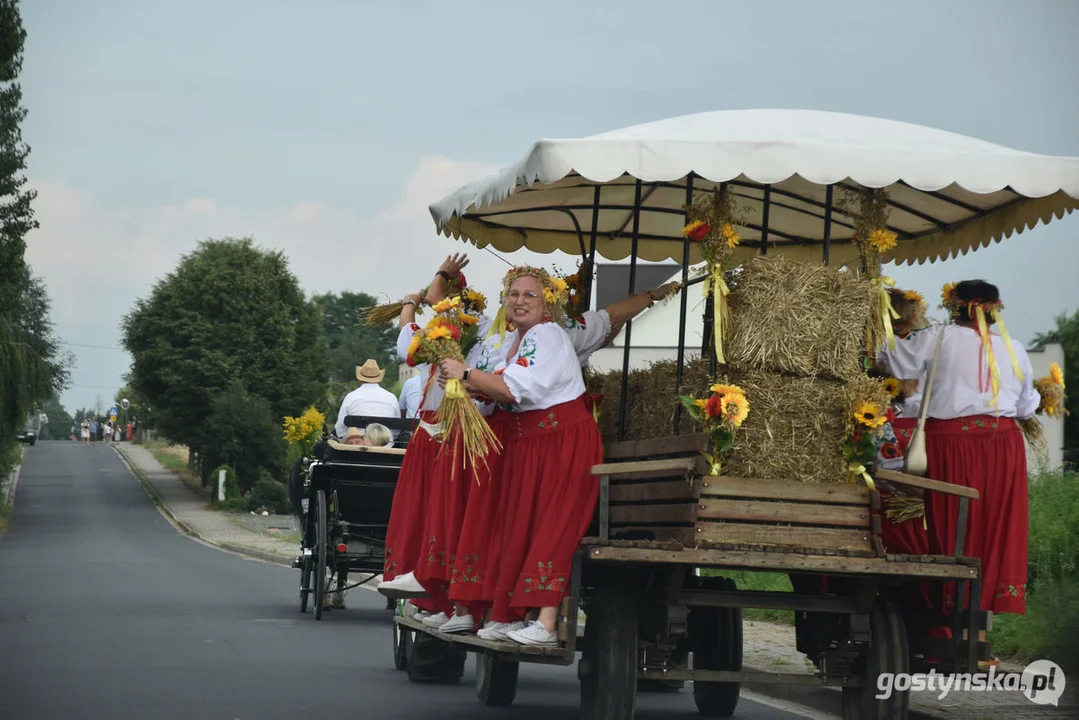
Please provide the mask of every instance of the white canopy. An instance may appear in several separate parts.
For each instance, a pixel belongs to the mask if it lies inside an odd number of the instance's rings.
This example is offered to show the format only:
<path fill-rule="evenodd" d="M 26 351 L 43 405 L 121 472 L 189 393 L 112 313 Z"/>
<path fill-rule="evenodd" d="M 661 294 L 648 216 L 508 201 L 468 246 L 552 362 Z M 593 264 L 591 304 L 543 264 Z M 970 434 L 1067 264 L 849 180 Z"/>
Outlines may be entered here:
<path fill-rule="evenodd" d="M 636 179 L 642 181 L 638 257 L 649 261 L 682 260 L 687 177 L 692 177 L 694 193 L 709 192 L 720 183 L 729 183 L 748 218 L 739 252 L 742 258 L 760 252 L 765 191 L 769 191 L 767 251 L 818 263 L 822 259 L 828 186 L 834 186 L 834 202 L 856 187 L 886 188 L 890 197 L 890 228 L 899 235 L 899 245 L 882 259 L 901 263 L 931 261 L 961 254 L 1071 212 L 1079 203 L 1079 159 L 1038 155 L 923 126 L 841 113 L 792 110 L 750 110 L 711 112 L 668 119 L 580 139 L 540 140 L 522 160 L 483 180 L 465 186 L 429 207 L 439 232 L 506 252 L 524 248 L 545 254 L 559 249 L 575 255 L 590 244 L 597 185 L 599 189 L 596 253 L 611 260 L 630 255 Z M 834 264 L 855 260 L 851 219 L 834 208 L 831 214 L 829 258 Z M 690 262 L 701 261 L 697 247 L 691 248 Z"/>

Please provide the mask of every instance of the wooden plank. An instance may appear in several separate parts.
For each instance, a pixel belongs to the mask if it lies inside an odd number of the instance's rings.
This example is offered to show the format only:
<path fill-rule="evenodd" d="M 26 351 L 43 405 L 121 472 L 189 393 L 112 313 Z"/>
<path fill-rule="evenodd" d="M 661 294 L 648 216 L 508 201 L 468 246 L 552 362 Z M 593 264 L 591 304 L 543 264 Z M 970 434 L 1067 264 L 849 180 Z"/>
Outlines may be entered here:
<path fill-rule="evenodd" d="M 701 487 L 701 479 L 696 479 L 689 481 L 677 478 L 666 482 L 651 482 L 647 483 L 611 485 L 609 489 L 609 499 L 611 503 L 640 502 L 670 500 L 677 500 L 696 501 Z"/>
<path fill-rule="evenodd" d="M 468 633 L 456 634 L 447 634 L 424 625 L 419 621 L 409 617 L 395 616 L 394 622 L 453 644 L 469 646 L 474 648 L 521 656 L 522 661 L 539 659 L 535 656 L 544 656 L 553 660 L 559 660 L 561 664 L 571 664 L 576 656 L 564 647 L 548 647 L 523 645 L 509 641 L 501 642 L 484 640 L 473 634 Z"/>
<path fill-rule="evenodd" d="M 697 459 L 693 457 L 652 460 L 645 460 L 611 463 L 605 463 L 593 466 L 591 470 L 592 475 L 617 475 L 623 477 L 631 477 L 635 474 L 658 471 L 667 471 L 673 474 L 689 472 L 697 466 Z"/>
<path fill-rule="evenodd" d="M 684 546 L 693 546 L 695 538 L 695 530 L 691 527 L 645 526 L 622 525 L 615 528 L 611 528 L 610 533 L 612 537 L 624 537 L 630 534 L 637 538 L 655 542 L 674 541 Z"/>
<path fill-rule="evenodd" d="M 607 461 L 698 453 L 707 449 L 710 442 L 710 436 L 705 433 L 672 436 L 611 443 L 604 447 L 604 456 Z"/>
<path fill-rule="evenodd" d="M 905 486 L 973 499 L 979 499 L 979 492 L 974 489 L 953 484 L 907 474 L 902 472 L 879 468 L 873 473 L 876 477 L 896 485 Z"/>
<path fill-rule="evenodd" d="M 812 525 L 821 525 L 863 528 L 868 527 L 871 521 L 868 507 L 851 505 L 817 505 L 802 503 L 707 498 L 701 500 L 698 506 L 698 519 L 752 521 Z"/>
<path fill-rule="evenodd" d="M 348 445 L 329 439 L 327 445 L 338 451 L 375 454 L 404 456 L 407 451 L 405 448 L 392 448 Z"/>
<path fill-rule="evenodd" d="M 825 686 L 846 687 L 860 687 L 861 679 L 854 677 L 843 678 L 833 677 L 825 678 L 815 674 L 803 673 L 771 673 L 753 670 L 731 671 L 641 667 L 638 671 L 638 679 L 677 680 L 712 682 L 728 682 L 794 686 L 821 687 Z"/>
<path fill-rule="evenodd" d="M 869 506 L 870 498 L 868 487 L 845 483 L 803 483 L 795 481 L 771 481 L 755 479 L 746 479 L 721 476 L 704 478 L 701 497 L 728 497 L 796 501 Z"/>
<path fill-rule="evenodd" d="M 741 543 L 749 545 L 797 547 L 810 549 L 817 548 L 845 548 L 866 549 L 870 548 L 870 534 L 867 529 L 857 530 L 822 528 L 799 526 L 769 526 L 753 524 L 705 522 L 697 523 L 697 538 L 703 541 L 726 543 Z"/>
<path fill-rule="evenodd" d="M 586 549 L 589 560 L 596 561 L 639 564 L 682 564 L 694 567 L 705 567 L 760 570 L 778 572 L 803 572 L 836 575 L 882 575 L 913 578 L 930 578 L 970 580 L 978 575 L 978 568 L 973 566 L 930 562 L 923 563 L 894 561 L 884 557 L 853 557 L 754 550 L 740 552 L 725 550 L 720 551 L 695 549 L 671 550 L 605 546 L 591 546 Z"/>
<path fill-rule="evenodd" d="M 762 609 L 773 609 L 829 613 L 852 614 L 859 611 L 857 598 L 770 591 L 733 591 L 683 590 L 679 595 L 675 604 L 690 606 L 728 607 Z"/>
<path fill-rule="evenodd" d="M 693 501 L 683 504 L 612 506 L 609 510 L 609 517 L 612 528 L 616 526 L 620 527 L 626 524 L 655 523 L 696 523 L 698 515 L 697 504 Z"/>

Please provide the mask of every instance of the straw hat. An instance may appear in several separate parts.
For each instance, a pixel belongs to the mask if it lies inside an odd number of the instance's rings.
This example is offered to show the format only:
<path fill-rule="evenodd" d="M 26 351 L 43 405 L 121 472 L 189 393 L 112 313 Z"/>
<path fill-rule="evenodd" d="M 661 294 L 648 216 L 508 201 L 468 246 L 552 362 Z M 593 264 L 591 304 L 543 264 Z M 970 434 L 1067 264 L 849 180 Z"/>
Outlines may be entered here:
<path fill-rule="evenodd" d="M 365 433 L 361 429 L 353 427 L 349 427 L 346 432 L 342 440 L 345 442 L 354 437 L 364 437 Z"/>
<path fill-rule="evenodd" d="M 378 383 L 382 381 L 385 375 L 385 371 L 380 369 L 377 363 L 374 359 L 367 359 L 365 363 L 361 366 L 356 366 L 356 376 L 359 381 L 365 383 Z"/>

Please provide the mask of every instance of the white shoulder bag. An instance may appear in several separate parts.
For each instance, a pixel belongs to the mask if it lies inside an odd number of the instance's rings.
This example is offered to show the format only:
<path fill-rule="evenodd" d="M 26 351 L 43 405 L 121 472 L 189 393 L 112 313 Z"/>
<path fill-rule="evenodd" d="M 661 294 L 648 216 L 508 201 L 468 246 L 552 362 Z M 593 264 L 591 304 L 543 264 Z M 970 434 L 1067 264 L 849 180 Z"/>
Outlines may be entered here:
<path fill-rule="evenodd" d="M 908 474 L 923 477 L 927 476 L 927 458 L 925 434 L 925 427 L 935 375 L 941 351 L 942 340 L 948 325 L 941 328 L 936 345 L 928 379 L 922 394 L 920 410 L 918 421 L 907 448 L 904 459 L 904 472 Z"/>

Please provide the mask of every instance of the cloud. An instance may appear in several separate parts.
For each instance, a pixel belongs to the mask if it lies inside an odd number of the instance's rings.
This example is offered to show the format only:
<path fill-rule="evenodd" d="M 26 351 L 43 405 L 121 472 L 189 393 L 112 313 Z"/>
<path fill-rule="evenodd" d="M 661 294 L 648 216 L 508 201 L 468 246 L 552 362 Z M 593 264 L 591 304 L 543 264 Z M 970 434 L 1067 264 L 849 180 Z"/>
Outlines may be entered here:
<path fill-rule="evenodd" d="M 467 271 L 471 282 L 490 294 L 495 292 L 508 265 L 493 254 L 436 234 L 427 205 L 460 186 L 497 170 L 486 164 L 439 157 L 422 158 L 394 203 L 368 216 L 311 199 L 299 199 L 282 208 L 247 208 L 231 206 L 211 198 L 190 197 L 168 205 L 146 208 L 108 207 L 90 192 L 60 182 L 40 181 L 34 184 L 39 193 L 35 208 L 42 227 L 28 237 L 27 260 L 49 286 L 58 335 L 68 342 L 119 347 L 119 323 L 137 299 L 148 297 L 155 282 L 165 277 L 202 239 L 251 236 L 262 247 L 284 252 L 302 287 L 309 293 L 363 291 L 387 301 L 420 289 L 430 281 L 442 260 L 452 252 L 468 252 L 471 261 Z M 125 353 L 75 347 L 78 360 L 72 387 L 63 400 L 71 408 L 90 405 L 98 392 L 111 399 L 108 388 L 122 385 L 121 377 L 130 363 Z M 542 256 L 524 252 L 515 254 L 511 261 L 551 264 L 563 256 Z"/>

